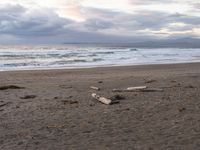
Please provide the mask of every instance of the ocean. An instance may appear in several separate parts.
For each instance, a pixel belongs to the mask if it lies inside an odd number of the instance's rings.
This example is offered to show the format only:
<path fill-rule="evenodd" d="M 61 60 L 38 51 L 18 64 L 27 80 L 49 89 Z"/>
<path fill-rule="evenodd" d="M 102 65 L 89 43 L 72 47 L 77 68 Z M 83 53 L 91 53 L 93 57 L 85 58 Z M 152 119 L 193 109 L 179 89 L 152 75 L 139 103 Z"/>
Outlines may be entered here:
<path fill-rule="evenodd" d="M 45 45 L 41 46 L 0 46 L 0 71 L 25 70 L 46 69 L 77 68 L 86 68 L 99 67 L 118 66 L 140 65 L 153 64 L 164 64 L 175 63 L 196 62 L 200 62 L 200 49 L 195 48 L 189 48 L 185 49 L 181 48 L 137 48 L 129 46 L 120 46 L 90 45 Z"/>

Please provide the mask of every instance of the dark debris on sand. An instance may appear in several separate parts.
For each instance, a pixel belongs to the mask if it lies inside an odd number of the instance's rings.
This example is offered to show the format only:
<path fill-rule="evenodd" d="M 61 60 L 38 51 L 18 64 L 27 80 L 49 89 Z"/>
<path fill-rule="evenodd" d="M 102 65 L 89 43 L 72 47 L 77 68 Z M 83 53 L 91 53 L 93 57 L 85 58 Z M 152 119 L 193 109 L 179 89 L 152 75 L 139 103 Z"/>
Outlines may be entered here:
<path fill-rule="evenodd" d="M 150 79 L 152 80 L 148 80 L 144 82 L 146 83 L 153 83 L 158 81 L 156 80 Z"/>
<path fill-rule="evenodd" d="M 19 97 L 22 99 L 33 99 L 37 97 L 36 95 L 27 95 L 23 97 Z"/>
<path fill-rule="evenodd" d="M 78 104 L 78 101 L 72 100 L 63 100 L 61 101 L 65 104 L 63 105 L 70 104 Z"/>
<path fill-rule="evenodd" d="M 7 103 L 0 104 L 0 107 L 3 107 L 7 105 L 11 104 L 11 102 L 7 102 Z"/>
<path fill-rule="evenodd" d="M 109 98 L 113 101 L 120 100 L 122 100 L 126 99 L 125 96 L 117 94 Z"/>
<path fill-rule="evenodd" d="M 24 87 L 20 87 L 15 85 L 5 85 L 7 86 L 1 86 L 0 89 L 1 90 L 16 89 L 26 89 Z"/>

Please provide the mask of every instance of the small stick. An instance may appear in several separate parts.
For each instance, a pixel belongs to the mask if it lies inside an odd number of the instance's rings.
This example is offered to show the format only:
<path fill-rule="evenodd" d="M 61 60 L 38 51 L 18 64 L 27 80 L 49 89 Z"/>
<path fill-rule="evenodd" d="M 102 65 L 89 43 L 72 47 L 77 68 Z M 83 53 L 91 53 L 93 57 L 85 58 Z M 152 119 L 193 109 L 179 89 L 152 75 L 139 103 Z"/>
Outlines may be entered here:
<path fill-rule="evenodd" d="M 111 91 L 116 92 L 160 92 L 165 91 L 163 89 L 159 88 L 147 88 L 147 86 L 142 86 L 138 87 L 129 87 L 125 89 L 114 89 Z"/>
<path fill-rule="evenodd" d="M 140 86 L 138 87 L 129 87 L 125 89 L 114 89 L 111 91 L 116 92 L 128 92 L 139 91 L 143 90 L 147 88 L 147 86 Z"/>
<path fill-rule="evenodd" d="M 103 103 L 104 104 L 109 105 L 113 102 L 111 100 L 104 97 L 102 97 L 96 94 L 97 93 L 92 93 L 92 97 L 97 100 Z"/>
<path fill-rule="evenodd" d="M 101 89 L 99 88 L 94 86 L 90 86 L 91 89 L 99 91 Z"/>

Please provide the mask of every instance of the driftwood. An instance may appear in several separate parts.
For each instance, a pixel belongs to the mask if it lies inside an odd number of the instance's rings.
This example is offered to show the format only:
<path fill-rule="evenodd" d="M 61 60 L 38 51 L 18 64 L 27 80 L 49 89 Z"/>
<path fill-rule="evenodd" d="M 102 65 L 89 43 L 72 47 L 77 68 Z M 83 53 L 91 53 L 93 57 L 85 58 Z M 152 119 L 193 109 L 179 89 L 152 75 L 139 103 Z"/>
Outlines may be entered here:
<path fill-rule="evenodd" d="M 91 89 L 99 91 L 101 89 L 99 88 L 94 86 L 90 86 Z"/>
<path fill-rule="evenodd" d="M 112 100 L 108 99 L 104 97 L 102 97 L 96 94 L 97 93 L 92 93 L 92 97 L 97 100 L 104 104 L 109 105 L 112 103 Z"/>
<path fill-rule="evenodd" d="M 134 90 L 142 90 L 147 88 L 147 86 L 140 86 L 138 87 L 129 87 L 126 89 L 131 91 Z"/>
<path fill-rule="evenodd" d="M 128 92 L 139 91 L 143 90 L 147 88 L 147 86 L 139 86 L 137 87 L 129 87 L 125 89 L 114 89 L 111 91 L 116 92 Z"/>
<path fill-rule="evenodd" d="M 158 88 L 149 88 L 140 90 L 142 92 L 161 92 L 165 90 Z"/>
<path fill-rule="evenodd" d="M 163 90 L 164 89 L 156 88 L 149 88 L 146 86 L 141 86 L 137 87 L 129 87 L 125 89 L 114 89 L 111 91 L 116 92 L 162 92 Z"/>

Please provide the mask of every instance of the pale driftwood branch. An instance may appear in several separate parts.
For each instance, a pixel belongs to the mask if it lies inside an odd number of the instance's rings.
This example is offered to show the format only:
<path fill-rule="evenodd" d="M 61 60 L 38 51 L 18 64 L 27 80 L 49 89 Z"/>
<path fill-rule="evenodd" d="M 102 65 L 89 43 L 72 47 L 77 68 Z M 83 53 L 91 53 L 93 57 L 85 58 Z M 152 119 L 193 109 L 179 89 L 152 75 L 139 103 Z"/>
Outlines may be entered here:
<path fill-rule="evenodd" d="M 91 89 L 99 91 L 101 89 L 99 88 L 94 86 L 90 86 Z"/>
<path fill-rule="evenodd" d="M 134 90 L 142 90 L 147 88 L 147 86 L 139 86 L 137 87 L 129 87 L 126 89 L 131 91 Z"/>
<path fill-rule="evenodd" d="M 147 86 L 140 86 L 136 87 L 129 87 L 125 89 L 114 89 L 111 91 L 116 92 L 131 92 L 143 90 L 147 88 Z"/>
<path fill-rule="evenodd" d="M 140 86 L 138 87 L 129 87 L 125 89 L 114 89 L 111 91 L 116 92 L 161 92 L 164 90 L 160 88 L 149 88 L 146 86 Z"/>
<path fill-rule="evenodd" d="M 92 97 L 97 100 L 103 103 L 103 104 L 110 105 L 112 102 L 113 101 L 104 97 L 102 97 L 96 94 L 97 93 L 92 93 Z"/>

